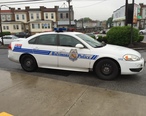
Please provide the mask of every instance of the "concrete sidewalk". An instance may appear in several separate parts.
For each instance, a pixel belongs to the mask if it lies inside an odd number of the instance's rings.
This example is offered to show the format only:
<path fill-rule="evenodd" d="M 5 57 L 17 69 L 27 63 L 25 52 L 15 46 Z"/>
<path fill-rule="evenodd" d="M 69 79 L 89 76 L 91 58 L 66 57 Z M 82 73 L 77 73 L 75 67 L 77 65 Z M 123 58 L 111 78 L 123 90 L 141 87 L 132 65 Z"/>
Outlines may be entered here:
<path fill-rule="evenodd" d="M 19 73 L 0 70 L 0 116 L 56 116 L 146 116 L 146 96 L 142 96 L 128 93 L 121 92 L 109 90 L 101 88 L 89 86 L 57 80 L 48 78 L 33 76 L 26 74 Z M 4 111 L 8 115 L 2 115 Z"/>

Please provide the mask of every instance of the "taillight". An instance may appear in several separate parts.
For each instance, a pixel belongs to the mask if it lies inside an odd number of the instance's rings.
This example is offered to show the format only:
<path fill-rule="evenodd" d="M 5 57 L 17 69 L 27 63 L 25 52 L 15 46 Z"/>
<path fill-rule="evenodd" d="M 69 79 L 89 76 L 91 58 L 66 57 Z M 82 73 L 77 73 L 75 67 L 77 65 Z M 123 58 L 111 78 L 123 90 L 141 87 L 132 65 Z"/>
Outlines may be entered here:
<path fill-rule="evenodd" d="M 10 43 L 8 47 L 8 49 L 12 50 L 11 43 Z"/>

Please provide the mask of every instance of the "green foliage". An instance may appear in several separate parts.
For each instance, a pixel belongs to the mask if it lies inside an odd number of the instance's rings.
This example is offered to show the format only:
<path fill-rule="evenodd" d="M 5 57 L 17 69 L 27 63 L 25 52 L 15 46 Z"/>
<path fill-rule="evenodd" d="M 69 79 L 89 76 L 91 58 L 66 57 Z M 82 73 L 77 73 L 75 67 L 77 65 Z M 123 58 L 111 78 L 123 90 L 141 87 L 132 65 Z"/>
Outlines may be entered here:
<path fill-rule="evenodd" d="M 122 26 L 124 27 L 114 27 L 110 29 L 107 33 L 107 39 L 108 37 L 107 41 L 108 43 L 118 45 L 125 46 L 130 44 L 131 38 L 131 27 L 127 26 Z M 138 29 L 133 28 L 133 42 L 137 41 L 139 37 L 138 31 L 139 33 Z"/>
<path fill-rule="evenodd" d="M 0 34 L 0 38 L 3 34 L 3 36 L 6 35 L 11 35 L 11 33 L 9 32 L 3 32 L 1 33 Z"/>
<path fill-rule="evenodd" d="M 137 41 L 138 42 L 140 42 L 144 40 L 144 36 L 142 35 L 140 35 Z"/>
<path fill-rule="evenodd" d="M 98 37 L 98 41 L 102 42 L 103 37 L 100 35 Z"/>
<path fill-rule="evenodd" d="M 110 29 L 113 25 L 112 26 L 113 21 L 113 17 L 112 17 L 108 18 L 108 19 L 106 23 L 107 28 L 109 26 Z"/>
<path fill-rule="evenodd" d="M 105 36 L 100 36 L 102 35 L 98 36 L 98 41 L 100 42 L 105 41 L 103 42 L 107 43 L 107 37 Z"/>
<path fill-rule="evenodd" d="M 88 17 L 84 17 L 86 18 L 82 18 L 77 21 L 81 21 L 79 22 L 83 21 L 86 22 L 91 21 L 93 20 Z"/>

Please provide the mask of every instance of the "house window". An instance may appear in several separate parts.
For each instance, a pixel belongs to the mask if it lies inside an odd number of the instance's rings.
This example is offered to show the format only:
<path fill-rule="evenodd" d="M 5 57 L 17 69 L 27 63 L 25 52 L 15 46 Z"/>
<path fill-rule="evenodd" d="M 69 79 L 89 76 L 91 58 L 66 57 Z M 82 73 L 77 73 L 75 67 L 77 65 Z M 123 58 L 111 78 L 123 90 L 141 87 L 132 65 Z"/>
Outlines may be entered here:
<path fill-rule="evenodd" d="M 42 29 L 47 29 L 48 28 L 49 29 L 50 28 L 50 24 L 45 23 L 43 24 L 42 25 Z"/>
<path fill-rule="evenodd" d="M 19 15 L 16 15 L 16 19 L 19 20 Z"/>
<path fill-rule="evenodd" d="M 6 20 L 5 19 L 5 16 L 3 14 L 2 16 L 2 21 Z"/>
<path fill-rule="evenodd" d="M 40 28 L 40 24 L 38 24 L 38 28 Z"/>
<path fill-rule="evenodd" d="M 50 24 L 48 24 L 48 29 L 50 29 Z"/>
<path fill-rule="evenodd" d="M 31 14 L 31 19 L 34 19 L 33 14 Z"/>
<path fill-rule="evenodd" d="M 19 25 L 16 25 L 16 29 L 18 30 L 19 29 Z"/>
<path fill-rule="evenodd" d="M 24 21 L 25 17 L 24 14 L 22 14 L 22 18 Z"/>
<path fill-rule="evenodd" d="M 63 18 L 63 14 L 61 12 L 60 17 L 61 18 Z"/>
<path fill-rule="evenodd" d="M 6 29 L 9 30 L 9 26 L 6 26 Z"/>
<path fill-rule="evenodd" d="M 7 27 L 3 26 L 3 29 L 6 30 L 6 28 Z"/>
<path fill-rule="evenodd" d="M 14 24 L 13 27 L 14 31 L 16 28 Z"/>
<path fill-rule="evenodd" d="M 38 20 L 39 18 L 39 14 L 37 12 L 36 17 Z"/>
<path fill-rule="evenodd" d="M 19 28 L 19 25 L 13 25 L 13 29 L 16 30 L 20 29 Z"/>
<path fill-rule="evenodd" d="M 7 20 L 10 21 L 11 17 L 10 15 L 7 15 Z"/>
<path fill-rule="evenodd" d="M 68 13 L 66 13 L 66 18 L 70 18 L 68 16 Z"/>
<path fill-rule="evenodd" d="M 32 26 L 33 30 L 35 28 L 33 23 Z"/>
<path fill-rule="evenodd" d="M 54 19 L 54 15 L 55 14 L 51 13 L 51 19 Z"/>
<path fill-rule="evenodd" d="M 45 14 L 46 19 L 48 19 L 48 13 Z"/>

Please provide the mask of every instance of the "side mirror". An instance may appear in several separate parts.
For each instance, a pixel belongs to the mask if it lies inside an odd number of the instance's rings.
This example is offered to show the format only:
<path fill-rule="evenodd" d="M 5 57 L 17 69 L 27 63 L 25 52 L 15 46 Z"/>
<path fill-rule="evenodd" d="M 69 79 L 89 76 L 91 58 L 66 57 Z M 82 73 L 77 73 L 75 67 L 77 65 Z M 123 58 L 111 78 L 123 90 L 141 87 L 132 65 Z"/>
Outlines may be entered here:
<path fill-rule="evenodd" d="M 81 44 L 78 44 L 74 47 L 79 48 L 81 49 L 85 47 Z"/>

